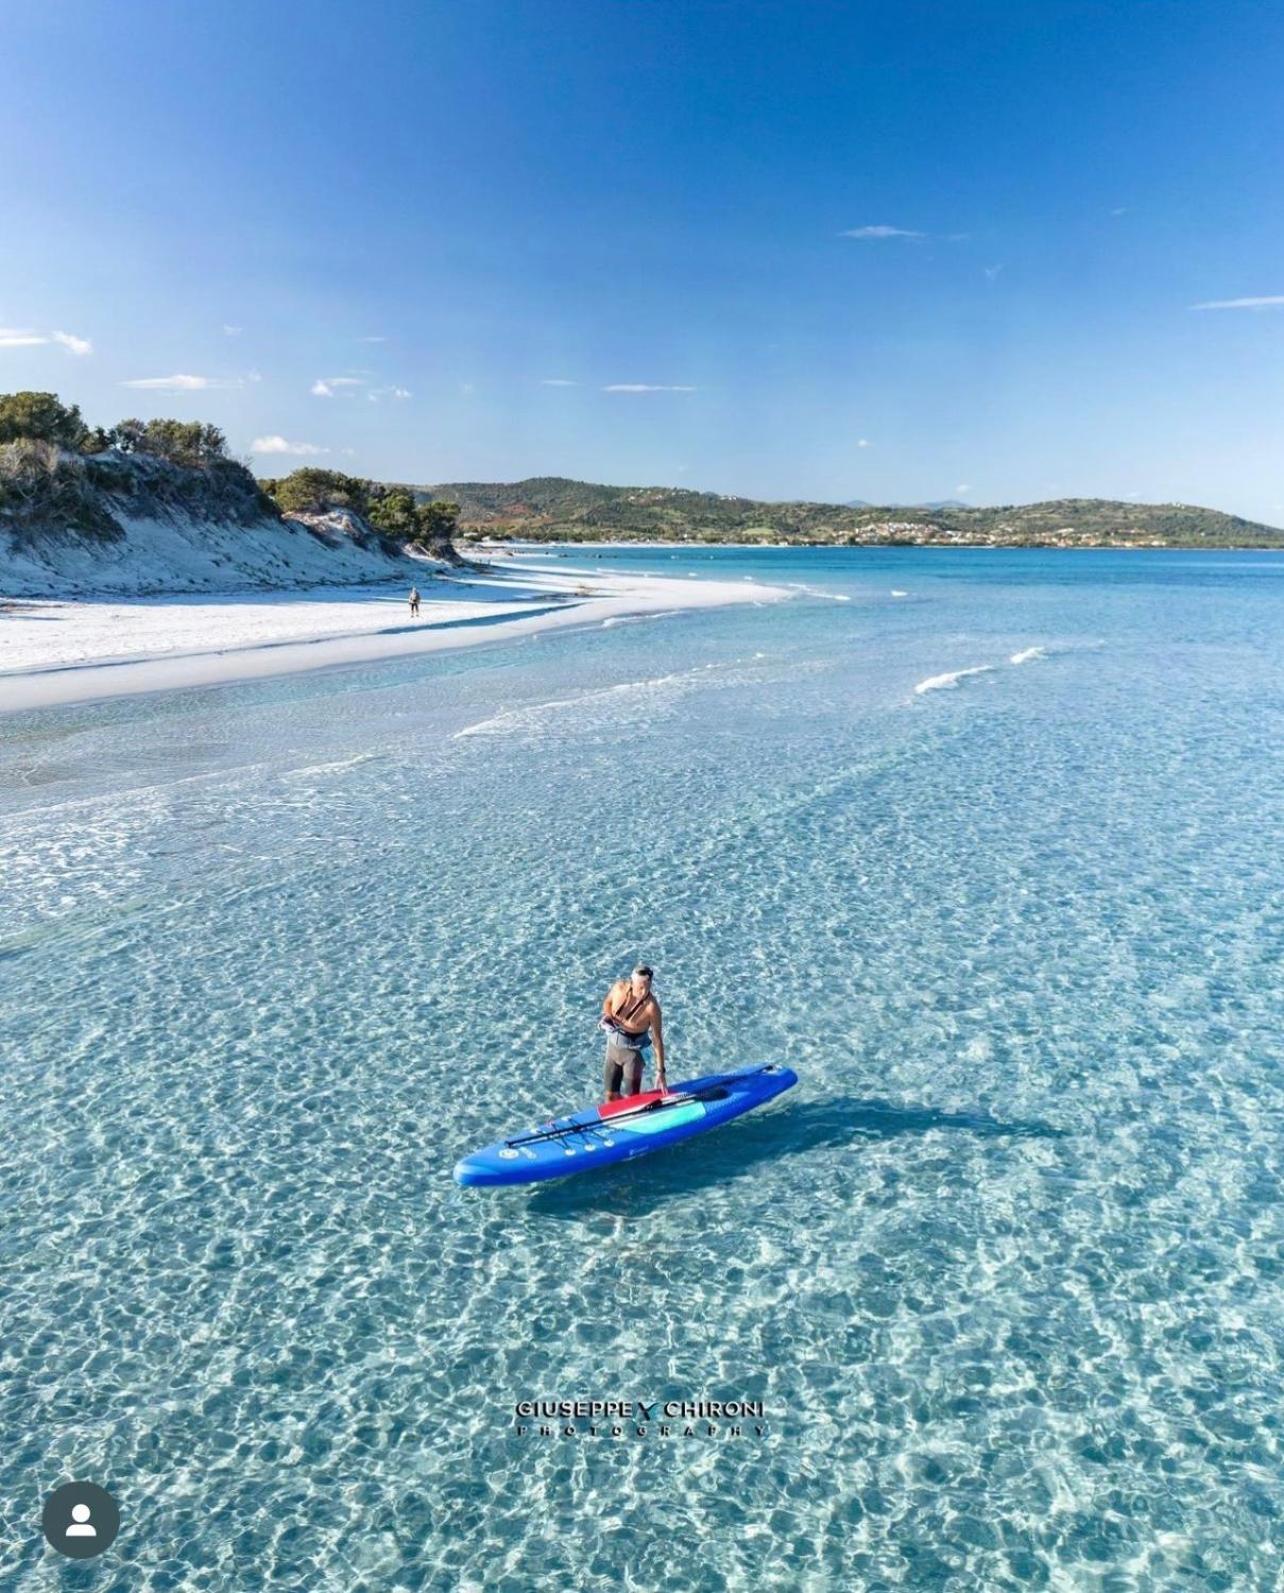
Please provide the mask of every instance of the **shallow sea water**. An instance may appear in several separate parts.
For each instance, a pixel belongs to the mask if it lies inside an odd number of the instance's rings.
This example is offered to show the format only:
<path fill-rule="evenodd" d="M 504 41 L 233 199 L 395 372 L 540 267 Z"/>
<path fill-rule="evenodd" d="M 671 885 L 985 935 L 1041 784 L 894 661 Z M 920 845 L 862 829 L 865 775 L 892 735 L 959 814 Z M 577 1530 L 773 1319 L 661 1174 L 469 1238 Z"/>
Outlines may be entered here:
<path fill-rule="evenodd" d="M 1265 1590 L 1281 1583 L 1284 1083 L 1284 558 L 1258 554 L 628 549 L 598 563 L 793 584 L 791 602 L 665 617 L 426 658 L 0 719 L 0 1586 L 26 1589 L 932 1589 Z M 464 1151 L 595 1096 L 601 1064 L 595 1017 L 606 983 L 642 955 L 656 964 L 675 1080 L 721 1067 L 778 1059 L 801 1083 L 763 1112 L 668 1153 L 528 1191 L 459 1191 L 449 1170 Z M 519 1400 L 762 1400 L 763 1420 L 636 1432 L 517 1433 Z M 73 1476 L 107 1485 L 122 1505 L 121 1537 L 102 1561 L 60 1562 L 38 1536 L 42 1496 Z"/>

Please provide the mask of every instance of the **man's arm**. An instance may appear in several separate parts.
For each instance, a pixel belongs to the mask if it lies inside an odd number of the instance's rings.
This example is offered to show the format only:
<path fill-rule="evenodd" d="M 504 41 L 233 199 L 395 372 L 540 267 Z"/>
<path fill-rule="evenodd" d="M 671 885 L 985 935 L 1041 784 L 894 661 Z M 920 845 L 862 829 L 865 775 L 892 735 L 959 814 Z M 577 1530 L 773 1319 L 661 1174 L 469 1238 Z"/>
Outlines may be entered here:
<path fill-rule="evenodd" d="M 665 1052 L 662 1028 L 662 1016 L 660 1007 L 658 1002 L 653 1000 L 652 1005 L 651 1031 L 656 1051 L 656 1063 L 658 1080 L 662 1086 L 665 1081 Z"/>
<path fill-rule="evenodd" d="M 602 1016 L 606 1018 L 614 1018 L 615 1014 L 613 1004 L 616 997 L 620 982 L 616 981 L 609 989 L 603 1003 Z"/>

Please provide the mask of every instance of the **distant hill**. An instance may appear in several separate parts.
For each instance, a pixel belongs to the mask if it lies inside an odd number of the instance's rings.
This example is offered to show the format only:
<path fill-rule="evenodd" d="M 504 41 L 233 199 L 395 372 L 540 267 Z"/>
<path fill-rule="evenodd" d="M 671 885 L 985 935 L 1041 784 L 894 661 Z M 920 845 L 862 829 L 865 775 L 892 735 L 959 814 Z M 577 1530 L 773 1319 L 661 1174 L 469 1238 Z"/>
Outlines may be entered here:
<path fill-rule="evenodd" d="M 861 545 L 897 544 L 1047 546 L 1219 547 L 1244 546 L 1284 548 L 1284 531 L 1204 507 L 1178 504 L 1137 504 L 1098 499 L 1066 499 L 1032 504 L 981 508 L 951 504 L 911 507 L 801 502 L 767 503 L 741 497 L 662 487 L 619 487 L 542 476 L 512 483 L 438 483 L 415 491 L 458 502 L 463 536 L 574 541 L 643 540 Z"/>

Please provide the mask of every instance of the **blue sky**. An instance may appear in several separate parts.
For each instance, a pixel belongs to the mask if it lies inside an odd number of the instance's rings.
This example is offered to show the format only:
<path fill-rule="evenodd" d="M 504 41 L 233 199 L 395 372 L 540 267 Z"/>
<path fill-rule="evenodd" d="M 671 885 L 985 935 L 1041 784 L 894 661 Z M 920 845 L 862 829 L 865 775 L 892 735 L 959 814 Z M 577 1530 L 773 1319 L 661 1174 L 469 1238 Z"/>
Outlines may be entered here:
<path fill-rule="evenodd" d="M 705 3 L 695 0 L 571 0 L 189 5 L 53 0 L 6 11 L 0 75 L 0 389 L 54 389 L 95 421 L 169 413 L 215 420 L 264 474 L 312 461 L 391 480 L 512 479 L 536 473 L 787 498 L 1015 502 L 1078 494 L 1204 503 L 1284 524 L 1284 216 L 1280 201 L 1284 11 L 1268 4 L 1218 3 Z"/>

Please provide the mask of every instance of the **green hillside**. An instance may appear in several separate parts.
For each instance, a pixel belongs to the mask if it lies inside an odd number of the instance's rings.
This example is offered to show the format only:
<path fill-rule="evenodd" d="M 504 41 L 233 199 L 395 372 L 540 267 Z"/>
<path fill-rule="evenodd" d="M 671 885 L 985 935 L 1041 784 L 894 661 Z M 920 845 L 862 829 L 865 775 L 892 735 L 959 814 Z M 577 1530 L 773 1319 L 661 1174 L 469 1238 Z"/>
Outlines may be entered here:
<path fill-rule="evenodd" d="M 1284 531 L 1210 509 L 1182 504 L 1138 504 L 1099 499 L 1073 499 L 990 508 L 852 506 L 804 502 L 767 503 L 739 497 L 669 488 L 616 487 L 544 476 L 511 483 L 439 483 L 416 490 L 458 503 L 463 536 L 571 541 L 638 540 L 863 545 L 886 544 L 931 544 L 1041 546 L 1284 547 Z"/>

